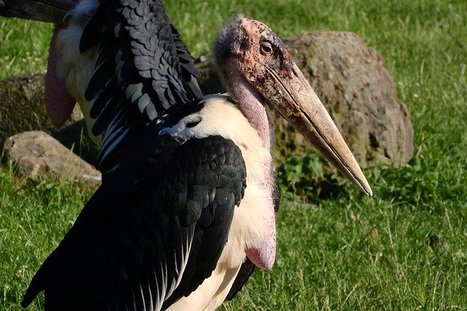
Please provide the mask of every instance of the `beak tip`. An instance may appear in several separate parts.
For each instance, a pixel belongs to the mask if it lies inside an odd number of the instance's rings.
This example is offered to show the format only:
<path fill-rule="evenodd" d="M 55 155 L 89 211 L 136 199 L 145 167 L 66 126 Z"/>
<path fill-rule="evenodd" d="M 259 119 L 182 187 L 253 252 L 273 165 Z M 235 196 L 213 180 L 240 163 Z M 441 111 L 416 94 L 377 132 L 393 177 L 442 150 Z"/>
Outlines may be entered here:
<path fill-rule="evenodd" d="M 373 196 L 373 192 L 371 188 L 366 179 L 361 183 L 360 182 L 360 187 L 359 187 L 368 197 L 372 197 Z"/>

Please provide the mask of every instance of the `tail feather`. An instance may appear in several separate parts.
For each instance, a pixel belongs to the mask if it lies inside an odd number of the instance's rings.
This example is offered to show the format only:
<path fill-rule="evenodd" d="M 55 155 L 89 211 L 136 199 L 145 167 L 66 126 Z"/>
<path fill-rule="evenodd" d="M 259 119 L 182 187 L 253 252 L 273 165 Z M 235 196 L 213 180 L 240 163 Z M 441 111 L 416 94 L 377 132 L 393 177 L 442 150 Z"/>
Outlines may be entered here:
<path fill-rule="evenodd" d="M 36 273 L 27 289 L 23 299 L 21 303 L 21 307 L 26 308 L 35 298 L 39 293 L 45 289 L 45 268 L 47 261 L 48 260 L 46 260 Z"/>

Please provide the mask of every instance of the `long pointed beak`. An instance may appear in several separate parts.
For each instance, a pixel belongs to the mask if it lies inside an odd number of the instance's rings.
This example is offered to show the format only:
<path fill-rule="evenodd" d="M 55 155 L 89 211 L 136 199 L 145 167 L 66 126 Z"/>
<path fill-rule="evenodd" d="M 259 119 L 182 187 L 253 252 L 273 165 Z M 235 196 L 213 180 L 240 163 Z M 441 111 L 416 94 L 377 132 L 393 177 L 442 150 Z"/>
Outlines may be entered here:
<path fill-rule="evenodd" d="M 285 77 L 281 77 L 274 73 L 274 70 L 266 68 L 273 78 L 267 88 L 274 88 L 277 96 L 269 97 L 269 104 L 275 109 L 311 142 L 327 159 L 359 189 L 369 196 L 372 196 L 372 191 L 356 160 L 348 147 L 329 114 L 298 67 L 293 63 L 292 71 Z M 269 89 L 269 93 L 273 90 Z"/>
<path fill-rule="evenodd" d="M 72 0 L 0 0 L 0 16 L 11 17 L 15 17 L 53 23 L 62 23 L 67 13 L 75 6 L 75 2 Z"/>

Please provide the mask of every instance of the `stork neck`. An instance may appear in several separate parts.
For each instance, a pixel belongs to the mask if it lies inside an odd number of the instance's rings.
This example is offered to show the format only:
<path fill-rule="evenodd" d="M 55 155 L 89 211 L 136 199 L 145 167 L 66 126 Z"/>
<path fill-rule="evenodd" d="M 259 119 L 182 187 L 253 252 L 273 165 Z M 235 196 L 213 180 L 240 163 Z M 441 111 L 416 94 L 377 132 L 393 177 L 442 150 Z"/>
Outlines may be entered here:
<path fill-rule="evenodd" d="M 226 75 L 226 82 L 229 87 L 231 95 L 237 103 L 240 110 L 252 126 L 257 132 L 263 144 L 263 147 L 270 151 L 270 128 L 266 110 L 263 104 L 264 99 L 246 80 L 246 79 L 238 74 Z"/>

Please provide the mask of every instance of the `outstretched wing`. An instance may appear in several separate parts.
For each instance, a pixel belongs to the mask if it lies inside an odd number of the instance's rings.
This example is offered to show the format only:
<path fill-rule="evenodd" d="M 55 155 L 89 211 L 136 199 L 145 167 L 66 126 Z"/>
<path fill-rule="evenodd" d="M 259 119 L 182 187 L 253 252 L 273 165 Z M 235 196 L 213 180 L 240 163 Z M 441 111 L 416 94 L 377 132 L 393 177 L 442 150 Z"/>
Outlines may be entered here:
<path fill-rule="evenodd" d="M 213 271 L 226 242 L 235 206 L 239 204 L 245 188 L 245 166 L 239 148 L 231 141 L 217 136 L 200 139 L 192 139 L 181 145 L 172 139 L 159 139 L 156 148 L 150 148 L 144 155 L 138 154 L 118 167 L 89 201 L 74 225 L 61 243 L 40 268 L 30 285 L 23 301 L 23 306 L 27 306 L 41 290 L 45 290 L 46 310 L 155 310 L 168 307 L 163 301 L 172 302 L 196 289 Z M 146 146 L 151 143 L 145 140 Z"/>
<path fill-rule="evenodd" d="M 167 15 L 160 0 L 101 0 L 98 8 L 84 30 L 80 43 L 80 48 L 82 52 L 96 46 L 100 49 L 95 71 L 85 92 L 86 99 L 93 102 L 89 114 L 95 121 L 92 131 L 95 136 L 103 134 L 99 163 L 101 168 L 106 166 L 104 160 L 118 151 L 121 142 L 130 136 L 131 132 L 138 131 L 162 112 L 175 105 L 180 105 L 200 99 L 202 94 L 195 78 L 197 71 L 193 64 L 193 60 L 171 20 Z"/>

